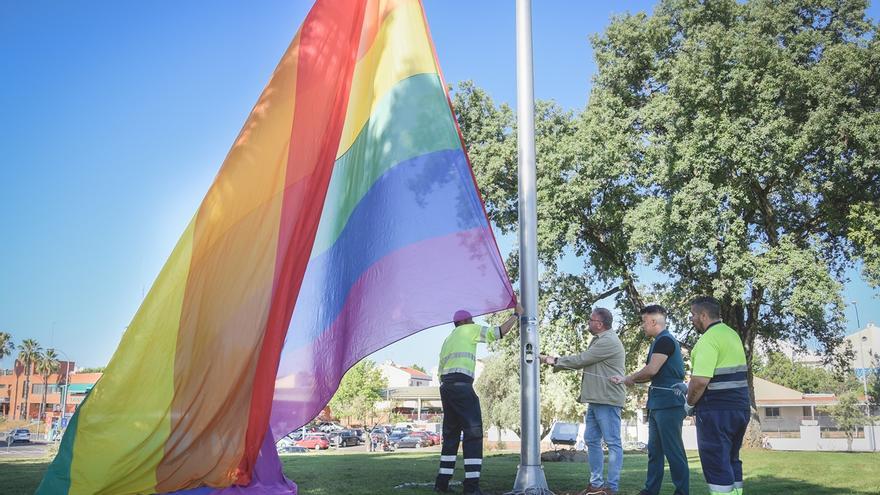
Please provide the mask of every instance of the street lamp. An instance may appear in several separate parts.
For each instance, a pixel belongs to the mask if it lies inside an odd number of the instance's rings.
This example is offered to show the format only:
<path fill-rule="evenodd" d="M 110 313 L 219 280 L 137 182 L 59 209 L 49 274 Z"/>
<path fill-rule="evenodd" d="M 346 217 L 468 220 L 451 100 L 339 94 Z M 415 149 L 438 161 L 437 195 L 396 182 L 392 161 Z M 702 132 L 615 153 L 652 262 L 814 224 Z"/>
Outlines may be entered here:
<path fill-rule="evenodd" d="M 64 381 L 60 400 L 61 404 L 61 416 L 59 419 L 59 429 L 66 415 L 67 396 L 69 387 L 70 373 L 71 364 L 73 363 L 65 352 L 59 349 L 54 349 L 64 356 L 66 364 L 64 368 L 65 372 Z"/>
<path fill-rule="evenodd" d="M 871 420 L 871 402 L 868 397 L 867 380 L 868 370 L 865 363 L 865 358 L 864 345 L 868 339 L 867 335 L 862 335 L 859 342 L 861 359 L 863 388 L 864 392 L 866 407 L 866 416 L 870 425 L 874 423 Z M 874 431 L 872 427 L 870 436 L 871 452 L 876 450 L 874 443 Z M 867 427 L 865 429 L 866 437 L 868 436 Z"/>
<path fill-rule="evenodd" d="M 862 335 L 860 339 L 860 348 L 861 364 L 863 383 L 864 393 L 867 398 L 867 377 L 868 371 L 866 366 L 865 359 L 864 345 L 868 338 L 866 335 Z"/>
<path fill-rule="evenodd" d="M 861 328 L 858 310 L 857 303 L 854 299 L 851 303 L 853 306 L 855 310 L 856 317 L 857 323 L 857 330 Z"/>

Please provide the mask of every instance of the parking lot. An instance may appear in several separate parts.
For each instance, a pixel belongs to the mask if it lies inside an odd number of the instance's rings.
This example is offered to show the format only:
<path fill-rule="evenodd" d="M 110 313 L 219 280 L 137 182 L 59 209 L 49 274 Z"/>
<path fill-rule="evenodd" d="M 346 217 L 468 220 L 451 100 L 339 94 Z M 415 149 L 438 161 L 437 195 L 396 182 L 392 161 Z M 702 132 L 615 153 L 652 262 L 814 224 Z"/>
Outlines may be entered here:
<path fill-rule="evenodd" d="M 304 453 L 280 454 L 281 457 L 291 456 L 312 455 L 317 455 L 334 454 L 332 455 L 361 453 L 370 452 L 367 445 L 361 444 L 361 445 L 349 447 L 334 447 L 324 450 L 309 450 Z M 401 448 L 396 450 L 395 453 L 406 453 L 410 452 L 417 453 L 435 452 L 439 453 L 441 449 L 440 445 L 418 448 Z M 384 452 L 373 452 L 376 454 L 381 454 Z"/>

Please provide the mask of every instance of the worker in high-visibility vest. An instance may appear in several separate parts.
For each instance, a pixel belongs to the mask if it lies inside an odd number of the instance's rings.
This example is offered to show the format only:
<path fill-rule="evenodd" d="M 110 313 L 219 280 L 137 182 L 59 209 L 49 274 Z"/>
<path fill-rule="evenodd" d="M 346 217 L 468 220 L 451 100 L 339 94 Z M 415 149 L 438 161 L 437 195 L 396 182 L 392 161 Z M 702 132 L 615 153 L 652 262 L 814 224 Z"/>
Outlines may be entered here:
<path fill-rule="evenodd" d="M 434 489 L 439 492 L 449 492 L 449 481 L 453 476 L 459 444 L 463 442 L 464 472 L 463 493 L 468 494 L 482 494 L 479 485 L 482 462 L 482 452 L 483 434 L 480 402 L 473 388 L 476 360 L 476 347 L 478 343 L 490 343 L 505 336 L 516 322 L 523 309 L 518 305 L 516 311 L 499 327 L 482 326 L 474 323 L 471 314 L 466 311 L 457 311 L 454 316 L 454 329 L 446 339 L 441 349 L 438 374 L 441 382 L 440 393 L 443 408 L 442 443 L 440 466 Z"/>
<path fill-rule="evenodd" d="M 691 352 L 692 374 L 687 393 L 686 412 L 695 416 L 698 449 L 704 476 L 709 486 L 710 494 L 743 494 L 742 464 L 739 453 L 750 418 L 750 403 L 747 377 L 748 367 L 742 342 L 737 332 L 721 321 L 720 303 L 712 297 L 704 296 L 692 300 L 690 306 L 691 322 L 701 335 Z"/>

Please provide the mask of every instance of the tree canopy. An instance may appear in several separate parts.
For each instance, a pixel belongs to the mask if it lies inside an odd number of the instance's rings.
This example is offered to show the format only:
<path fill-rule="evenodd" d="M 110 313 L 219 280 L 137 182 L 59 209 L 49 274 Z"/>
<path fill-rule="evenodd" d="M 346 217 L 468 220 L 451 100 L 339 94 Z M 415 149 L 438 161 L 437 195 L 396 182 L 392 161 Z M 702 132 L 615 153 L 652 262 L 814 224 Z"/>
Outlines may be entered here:
<path fill-rule="evenodd" d="M 865 17 L 866 1 L 720 1 L 669 0 L 660 2 L 651 16 L 643 13 L 615 17 L 605 31 L 592 39 L 597 66 L 587 107 L 581 112 L 567 112 L 552 102 L 536 102 L 536 130 L 539 239 L 544 328 L 575 326 L 587 320 L 590 305 L 601 295 L 612 293 L 625 319 L 620 328 L 625 341 L 639 343 L 636 313 L 647 301 L 665 303 L 680 334 L 685 328 L 689 299 L 700 294 L 713 295 L 722 302 L 723 319 L 741 335 L 750 361 L 756 337 L 783 339 L 801 346 L 813 341 L 830 357 L 843 337 L 842 288 L 847 271 L 861 264 L 866 281 L 878 286 L 880 185 L 880 46 L 876 26 Z M 515 232 L 517 219 L 515 115 L 507 105 L 498 105 L 472 82 L 457 85 L 454 104 L 491 220 L 505 233 Z M 508 266 L 516 277 L 516 256 L 510 255 Z"/>
<path fill-rule="evenodd" d="M 754 375 L 777 384 L 808 394 L 813 393 L 831 393 L 840 394 L 848 392 L 858 392 L 862 390 L 862 386 L 853 374 L 846 374 L 842 377 L 837 374 L 823 368 L 810 366 L 793 361 L 782 353 L 773 352 L 768 354 L 765 359 L 753 359 L 753 369 Z"/>
<path fill-rule="evenodd" d="M 351 367 L 344 376 L 336 392 L 329 403 L 333 415 L 339 418 L 357 418 L 365 426 L 374 412 L 376 402 L 382 400 L 382 390 L 387 388 L 387 382 L 373 361 L 363 360 Z"/>
<path fill-rule="evenodd" d="M 566 355 L 571 347 L 554 346 L 553 340 L 564 341 L 585 324 L 595 302 L 612 296 L 624 320 L 616 326 L 627 349 L 627 368 L 640 367 L 647 339 L 638 330 L 638 311 L 648 303 L 661 303 L 670 310 L 669 322 L 687 347 L 698 338 L 686 319 L 691 298 L 710 294 L 721 301 L 723 320 L 739 333 L 751 365 L 757 338 L 768 341 L 784 340 L 802 348 L 812 344 L 842 371 L 847 366 L 842 291 L 848 272 L 861 266 L 864 279 L 875 288 L 880 284 L 880 48 L 876 25 L 865 17 L 865 0 L 710 1 L 662 0 L 651 15 L 640 13 L 615 17 L 604 32 L 592 38 L 597 68 L 585 110 L 566 111 L 551 101 L 536 101 L 535 111 L 542 350 Z M 515 114 L 506 104 L 496 105 L 488 94 L 471 82 L 462 82 L 454 91 L 454 106 L 491 221 L 506 235 L 517 230 L 517 155 Z M 515 342 L 501 342 L 500 370 L 519 362 Z M 542 393 L 556 390 L 547 382 L 559 379 L 542 372 Z M 516 251 L 508 257 L 508 271 L 517 279 Z M 549 420 L 561 415 L 545 409 L 542 399 L 542 417 Z M 489 418 L 505 418 L 503 411 L 488 411 Z"/>

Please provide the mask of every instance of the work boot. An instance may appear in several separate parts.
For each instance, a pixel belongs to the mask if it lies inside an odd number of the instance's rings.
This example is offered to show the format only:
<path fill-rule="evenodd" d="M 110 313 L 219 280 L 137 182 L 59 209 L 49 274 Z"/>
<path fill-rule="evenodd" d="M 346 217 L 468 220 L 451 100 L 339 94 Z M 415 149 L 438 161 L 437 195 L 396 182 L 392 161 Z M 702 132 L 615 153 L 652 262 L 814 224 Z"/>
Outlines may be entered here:
<path fill-rule="evenodd" d="M 475 486 L 477 487 L 469 488 L 465 488 L 464 492 L 462 493 L 465 495 L 484 495 L 479 486 Z"/>
<path fill-rule="evenodd" d="M 433 491 L 441 493 L 450 493 L 449 484 L 449 480 L 443 480 L 437 479 L 434 486 Z"/>

